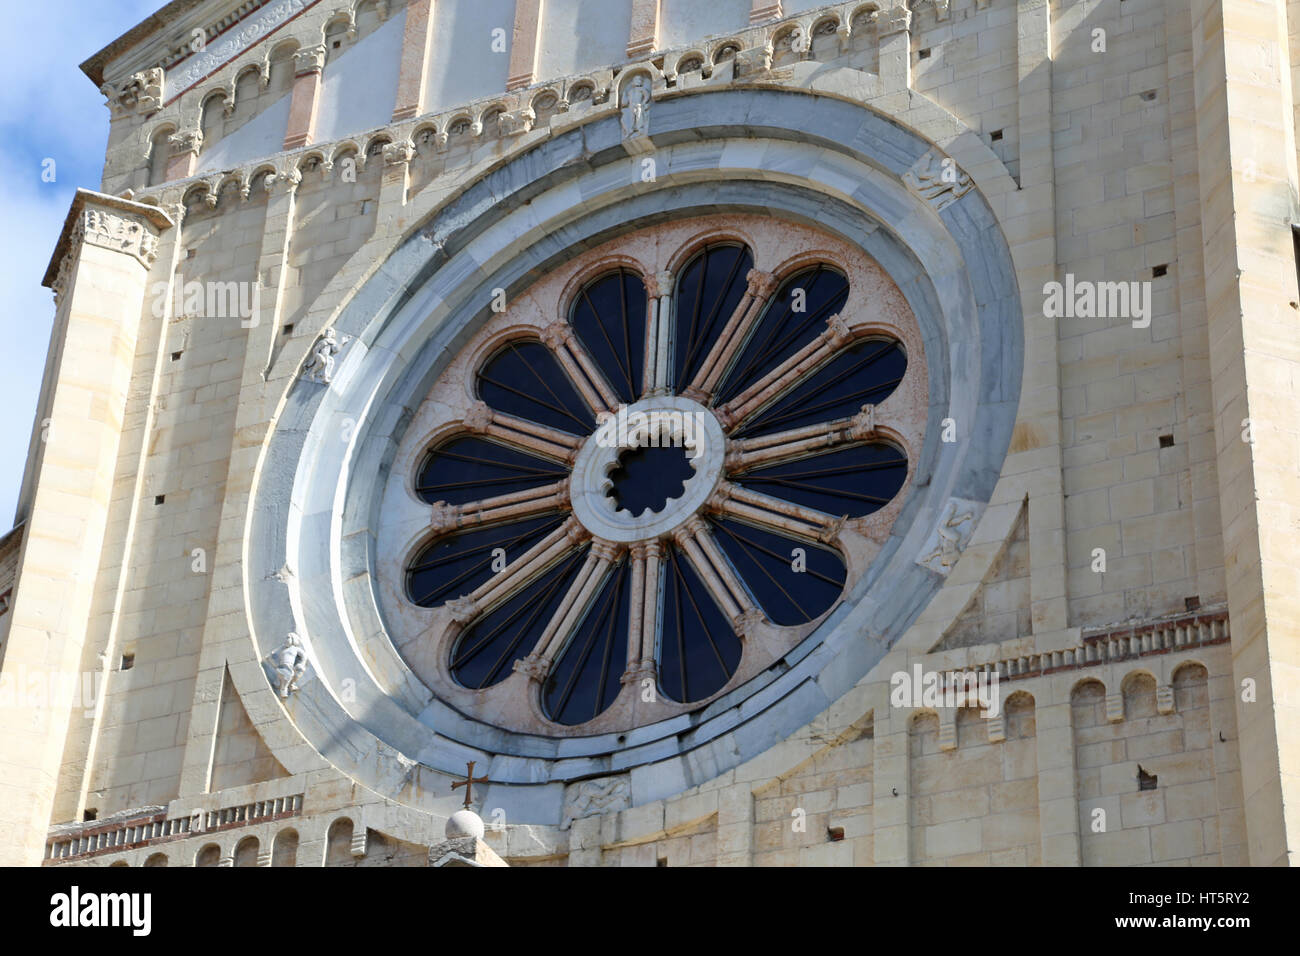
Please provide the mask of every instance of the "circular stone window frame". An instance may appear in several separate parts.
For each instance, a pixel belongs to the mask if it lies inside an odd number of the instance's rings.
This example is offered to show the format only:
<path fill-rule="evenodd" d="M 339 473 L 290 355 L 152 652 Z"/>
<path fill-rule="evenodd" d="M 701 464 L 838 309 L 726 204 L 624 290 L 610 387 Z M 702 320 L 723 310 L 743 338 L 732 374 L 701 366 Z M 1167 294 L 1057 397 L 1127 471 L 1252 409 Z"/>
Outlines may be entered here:
<path fill-rule="evenodd" d="M 295 380 L 281 402 L 252 479 L 242 576 L 246 626 L 265 679 L 258 685 L 232 664 L 232 674 L 272 749 L 289 766 L 316 766 L 310 751 L 376 794 L 419 809 L 446 812 L 448 777 L 474 758 L 491 778 L 482 800 L 517 822 L 560 825 L 567 784 L 596 776 L 626 773 L 632 806 L 666 798 L 748 762 L 805 725 L 860 681 L 902 636 L 942 585 L 949 565 L 930 561 L 941 526 L 967 514 L 978 525 L 1006 457 L 1019 404 L 1024 355 L 1024 318 L 1008 242 L 979 188 L 968 189 L 938 210 L 902 180 L 934 147 L 930 141 L 861 103 L 803 91 L 728 88 L 667 95 L 653 103 L 650 135 L 659 163 L 656 183 L 639 183 L 640 156 L 622 146 L 619 119 L 606 115 L 543 140 L 478 178 L 407 236 L 337 313 L 333 328 L 350 337 L 330 388 Z M 919 476 L 872 571 L 809 640 L 751 685 L 691 714 L 620 734 L 558 739 L 510 733 L 469 718 L 437 700 L 400 664 L 384 631 L 371 580 L 380 488 L 394 451 L 390 435 L 401 432 L 412 412 L 396 395 L 422 395 L 487 315 L 476 290 L 499 287 L 516 294 L 568 254 L 597 244 L 631 224 L 649 223 L 686 212 L 770 212 L 818 226 L 862 247 L 895 279 L 920 323 L 931 381 L 926 440 L 916 465 Z M 311 666 L 297 693 L 278 703 L 269 656 L 291 629 L 306 635 Z M 940 443 L 938 424 L 953 409 L 967 425 L 952 443 Z M 963 128 L 935 107 L 918 112 L 954 134 Z"/>
<path fill-rule="evenodd" d="M 813 226 L 752 214 L 692 215 L 629 231 L 574 257 L 507 300 L 507 308 L 484 321 L 415 408 L 393 457 L 378 521 L 374 580 L 384 627 L 404 665 L 442 703 L 502 730 L 553 737 L 574 737 L 627 732 L 701 710 L 711 702 L 738 691 L 794 650 L 836 610 L 884 548 L 916 475 L 916 462 L 924 443 L 929 389 L 921 332 L 905 296 L 883 268 L 860 249 Z M 475 388 L 479 371 L 511 341 L 545 341 L 558 324 L 567 327 L 575 298 L 592 280 L 622 269 L 648 280 L 667 271 L 674 276 L 669 293 L 675 297 L 681 271 L 704 249 L 722 245 L 744 246 L 753 258 L 753 268 L 771 274 L 773 297 L 787 280 L 819 264 L 839 272 L 848 282 L 848 296 L 839 314 L 850 336 L 833 354 L 859 342 L 883 340 L 900 345 L 909 362 L 902 381 L 878 404 L 875 441 L 897 447 L 908 462 L 903 484 L 890 501 L 871 513 L 845 522 L 824 546 L 839 555 L 845 567 L 845 585 L 833 606 L 806 623 L 782 626 L 766 619 L 749 621 L 739 635 L 743 649 L 738 667 L 722 687 L 700 700 L 676 703 L 661 693 L 652 701 L 641 700 L 639 684 L 625 684 L 611 706 L 586 723 L 567 725 L 549 719 L 542 704 L 539 681 L 518 669 L 483 689 L 465 687 L 450 673 L 449 656 L 461 633 L 462 607 L 452 600 L 430 608 L 417 605 L 407 596 L 405 572 L 413 559 L 444 532 L 428 527 L 433 506 L 416 492 L 415 478 L 430 449 L 454 437 L 472 437 L 476 432 L 462 423 L 487 414 Z M 667 534 L 703 512 L 719 486 L 717 481 L 699 484 L 685 496 L 686 515 L 671 507 L 654 536 Z M 720 460 L 734 446 L 712 412 L 707 413 L 724 445 L 713 452 Z M 567 493 L 572 503 L 595 489 L 571 485 Z M 719 460 L 717 479 L 727 477 Z M 573 548 L 582 544 L 573 528 Z M 618 546 L 624 541 L 598 534 Z M 678 395 L 673 402 L 694 404 Z"/>

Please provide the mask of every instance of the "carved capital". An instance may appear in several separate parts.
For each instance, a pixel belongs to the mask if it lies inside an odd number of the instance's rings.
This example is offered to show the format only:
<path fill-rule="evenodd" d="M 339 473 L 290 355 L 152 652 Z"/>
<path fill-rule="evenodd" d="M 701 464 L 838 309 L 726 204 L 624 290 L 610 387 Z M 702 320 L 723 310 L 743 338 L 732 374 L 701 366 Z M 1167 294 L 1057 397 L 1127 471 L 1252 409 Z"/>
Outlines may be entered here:
<path fill-rule="evenodd" d="M 583 543 L 592 537 L 591 532 L 584 527 L 576 517 L 570 516 L 565 525 L 564 529 L 566 537 L 571 546 L 575 546 Z"/>
<path fill-rule="evenodd" d="M 770 46 L 764 45 L 744 50 L 735 55 L 734 72 L 735 77 L 740 78 L 768 72 L 771 68 L 773 51 Z"/>
<path fill-rule="evenodd" d="M 472 433 L 481 434 L 493 423 L 494 417 L 492 410 L 484 402 L 480 401 L 474 404 L 467 410 L 463 420 L 466 428 Z"/>
<path fill-rule="evenodd" d="M 546 660 L 535 654 L 530 654 L 525 657 L 514 661 L 513 670 L 523 674 L 531 680 L 541 682 L 545 680 L 549 665 Z"/>
<path fill-rule="evenodd" d="M 204 136 L 200 129 L 187 129 L 171 134 L 168 138 L 169 154 L 174 157 L 190 154 L 198 155 L 202 148 Z"/>
<path fill-rule="evenodd" d="M 454 530 L 459 526 L 460 509 L 443 501 L 439 501 L 433 504 L 430 520 L 430 526 L 435 534 L 441 535 Z"/>
<path fill-rule="evenodd" d="M 574 334 L 572 328 L 567 322 L 557 321 L 542 330 L 541 337 L 545 345 L 554 352 L 569 342 Z"/>
<path fill-rule="evenodd" d="M 462 625 L 466 624 L 479 614 L 482 609 L 471 595 L 464 595 L 448 601 L 446 605 L 454 621 Z"/>
<path fill-rule="evenodd" d="M 738 636 L 742 638 L 751 638 L 756 630 L 764 623 L 764 616 L 761 610 L 755 607 L 751 607 L 739 614 L 732 622 L 733 628 Z"/>
<path fill-rule="evenodd" d="M 323 71 L 328 50 L 324 44 L 319 44 L 314 46 L 300 49 L 294 52 L 293 56 L 296 76 Z"/>
<path fill-rule="evenodd" d="M 612 563 L 617 558 L 621 548 L 618 544 L 599 538 L 593 538 L 591 546 L 591 553 L 600 560 L 607 563 Z"/>
<path fill-rule="evenodd" d="M 101 87 L 111 111 L 116 115 L 121 115 L 138 112 L 147 113 L 161 108 L 164 98 L 165 73 L 161 68 L 152 68 L 132 74 L 125 82 L 116 87 L 106 84 Z"/>
<path fill-rule="evenodd" d="M 881 38 L 901 32 L 911 31 L 912 13 L 907 7 L 905 3 L 901 0 L 884 12 L 878 19 L 878 33 Z"/>
<path fill-rule="evenodd" d="M 83 210 L 74 229 L 70 251 L 76 250 L 82 242 L 131 255 L 147 268 L 151 267 L 157 258 L 158 238 L 152 227 L 143 217 L 122 212 L 87 206 Z M 60 276 L 66 282 L 65 268 L 69 257 L 65 257 L 60 266 Z"/>
<path fill-rule="evenodd" d="M 498 127 L 500 135 L 505 136 L 521 135 L 530 131 L 536 120 L 536 113 L 530 106 L 519 109 L 498 114 Z"/>
<path fill-rule="evenodd" d="M 409 139 L 395 142 L 385 143 L 382 147 L 383 164 L 388 167 L 404 164 L 409 164 L 415 155 L 415 146 Z"/>
<path fill-rule="evenodd" d="M 824 334 L 827 344 L 834 348 L 839 348 L 847 344 L 852 338 L 850 327 L 843 317 L 837 313 L 829 318 L 827 322 L 827 328 Z"/>
<path fill-rule="evenodd" d="M 876 427 L 875 404 L 864 404 L 860 412 L 853 417 L 849 430 L 849 436 L 851 440 L 863 440 L 875 436 L 877 431 Z"/>
<path fill-rule="evenodd" d="M 767 298 L 771 296 L 776 289 L 777 281 L 776 277 L 770 273 L 755 269 L 751 269 L 747 275 L 747 291 L 752 297 Z"/>
<path fill-rule="evenodd" d="M 830 544 L 839 538 L 848 519 L 847 516 L 841 516 L 828 523 L 817 535 L 819 541 L 823 543 Z"/>
<path fill-rule="evenodd" d="M 669 271 L 662 271 L 653 275 L 643 276 L 642 280 L 648 295 L 652 297 L 658 297 L 671 294 L 673 289 L 674 277 L 673 273 Z"/>

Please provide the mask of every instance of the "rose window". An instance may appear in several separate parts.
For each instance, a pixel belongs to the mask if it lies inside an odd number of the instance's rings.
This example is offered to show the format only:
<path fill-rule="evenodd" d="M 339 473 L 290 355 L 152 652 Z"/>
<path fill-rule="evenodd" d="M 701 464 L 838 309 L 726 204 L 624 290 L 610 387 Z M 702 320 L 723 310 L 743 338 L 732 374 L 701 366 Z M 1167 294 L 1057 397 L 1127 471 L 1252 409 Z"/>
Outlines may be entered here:
<path fill-rule="evenodd" d="M 696 709 L 775 665 L 800 645 L 867 574 L 901 506 L 923 430 L 926 395 L 920 338 L 904 297 L 880 266 L 855 247 L 808 227 L 745 216 L 686 220 L 629 233 L 560 267 L 493 314 L 440 375 L 403 441 L 393 473 L 405 470 L 406 496 L 425 510 L 393 561 L 391 590 L 401 595 L 394 640 L 416 674 L 447 702 L 508 728 L 563 735 L 630 728 Z"/>

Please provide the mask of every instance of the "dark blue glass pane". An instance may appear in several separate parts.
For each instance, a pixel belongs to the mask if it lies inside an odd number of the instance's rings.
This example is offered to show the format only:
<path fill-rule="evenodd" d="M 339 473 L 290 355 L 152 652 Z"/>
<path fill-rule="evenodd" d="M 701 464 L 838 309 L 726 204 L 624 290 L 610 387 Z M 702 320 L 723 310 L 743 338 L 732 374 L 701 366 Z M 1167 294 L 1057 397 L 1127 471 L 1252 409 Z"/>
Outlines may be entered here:
<path fill-rule="evenodd" d="M 833 359 L 799 381 L 779 399 L 742 424 L 735 434 L 736 438 L 761 435 L 851 416 L 859 412 L 864 404 L 879 404 L 891 394 L 903 377 L 907 363 L 903 349 L 896 342 L 873 339 L 857 342 L 843 349 Z"/>
<path fill-rule="evenodd" d="M 464 686 L 479 689 L 499 682 L 510 675 L 514 662 L 527 656 L 533 649 L 577 575 L 585 556 L 585 547 L 573 552 L 506 601 L 470 625 L 457 641 L 452 651 L 450 669 L 455 679 Z"/>
<path fill-rule="evenodd" d="M 609 707 L 619 693 L 621 677 L 626 667 L 629 615 L 628 566 L 623 561 L 605 580 L 584 617 L 548 675 L 542 691 L 543 708 L 548 717 L 561 724 L 574 725 L 589 721 Z"/>
<path fill-rule="evenodd" d="M 746 248 L 727 245 L 706 248 L 683 269 L 678 280 L 674 310 L 675 332 L 675 381 L 678 393 L 691 383 L 722 330 L 745 294 L 748 273 L 753 266 L 752 256 Z"/>
<path fill-rule="evenodd" d="M 667 502 L 681 496 L 686 482 L 695 473 L 687 454 L 687 449 L 681 446 L 658 447 L 648 446 L 623 452 L 619 457 L 618 466 L 610 475 L 613 486 L 609 492 L 620 508 L 637 517 L 647 510 L 653 513 L 662 511 Z"/>
<path fill-rule="evenodd" d="M 596 280 L 579 293 L 571 313 L 570 322 L 580 340 L 600 368 L 609 384 L 624 403 L 630 404 L 641 397 L 645 346 L 647 293 L 640 277 L 627 271 L 620 271 Z"/>
<path fill-rule="evenodd" d="M 582 400 L 555 357 L 545 345 L 536 341 L 510 342 L 487 361 L 478 374 L 478 392 L 483 401 L 495 410 L 574 434 L 585 435 L 594 430 L 595 424 L 591 411 Z"/>
<path fill-rule="evenodd" d="M 846 573 L 842 560 L 837 553 L 805 541 L 792 539 L 727 518 L 712 517 L 711 521 L 715 539 L 769 619 L 782 627 L 803 624 L 821 615 L 837 601 L 843 589 Z"/>
<path fill-rule="evenodd" d="M 753 470 L 731 477 L 742 486 L 837 516 L 859 517 L 872 513 L 892 500 L 904 483 L 907 473 L 906 456 L 896 447 L 882 442 L 857 445 Z"/>
<path fill-rule="evenodd" d="M 840 312 L 848 298 L 849 284 L 840 273 L 818 265 L 787 279 L 773 297 L 727 375 L 719 392 L 719 402 L 724 402 L 738 395 L 822 333 L 829 318 Z"/>
<path fill-rule="evenodd" d="M 415 492 L 428 503 L 444 501 L 457 505 L 546 485 L 566 477 L 569 472 L 552 462 L 481 438 L 455 438 L 440 445 L 428 453 L 417 474 Z"/>
<path fill-rule="evenodd" d="M 663 693 L 672 700 L 684 703 L 705 699 L 723 687 L 738 667 L 742 650 L 739 638 L 686 557 L 674 545 L 666 548 L 660 634 L 659 681 Z"/>
<path fill-rule="evenodd" d="M 564 522 L 563 516 L 552 514 L 515 522 L 451 534 L 434 540 L 419 553 L 407 570 L 407 593 L 413 602 L 424 607 L 434 607 L 471 592 L 497 572 L 493 570 L 494 550 L 503 549 L 506 564 L 523 556 L 528 549 Z"/>

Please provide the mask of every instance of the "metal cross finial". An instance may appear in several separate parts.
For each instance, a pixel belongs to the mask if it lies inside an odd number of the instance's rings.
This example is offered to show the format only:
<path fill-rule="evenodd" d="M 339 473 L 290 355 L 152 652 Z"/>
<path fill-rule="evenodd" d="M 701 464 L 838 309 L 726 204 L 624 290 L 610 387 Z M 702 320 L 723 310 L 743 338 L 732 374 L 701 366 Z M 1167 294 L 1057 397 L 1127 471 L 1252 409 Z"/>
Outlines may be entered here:
<path fill-rule="evenodd" d="M 454 782 L 451 785 L 453 790 L 462 787 L 466 787 L 464 806 L 468 809 L 471 805 L 471 792 L 473 783 L 486 783 L 490 782 L 486 776 L 478 777 L 474 777 L 473 772 L 475 761 L 469 761 L 467 764 L 467 780 Z"/>

